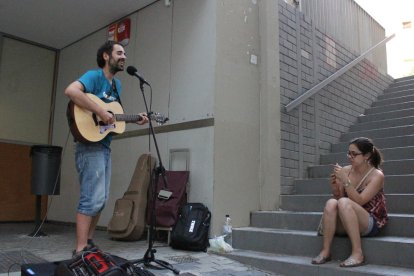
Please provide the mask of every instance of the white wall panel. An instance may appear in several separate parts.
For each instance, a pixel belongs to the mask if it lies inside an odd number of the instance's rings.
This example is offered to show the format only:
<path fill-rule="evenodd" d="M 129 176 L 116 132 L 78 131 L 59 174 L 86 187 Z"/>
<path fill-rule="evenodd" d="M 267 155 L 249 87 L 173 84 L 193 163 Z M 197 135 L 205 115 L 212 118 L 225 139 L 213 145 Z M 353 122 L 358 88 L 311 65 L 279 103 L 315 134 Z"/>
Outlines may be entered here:
<path fill-rule="evenodd" d="M 216 48 L 216 26 L 215 9 L 217 1 L 185 1 L 174 1 L 172 29 L 173 31 L 172 40 L 171 83 L 170 110 L 170 116 L 173 122 L 179 122 L 213 117 L 214 107 L 215 76 Z"/>
<path fill-rule="evenodd" d="M 3 42 L 0 60 L 0 123 L 2 131 L 0 133 L 0 139 L 33 143 L 48 144 L 49 126 L 51 107 L 53 84 L 55 57 L 55 52 L 50 50 L 12 39 L 8 38 L 3 38 Z"/>

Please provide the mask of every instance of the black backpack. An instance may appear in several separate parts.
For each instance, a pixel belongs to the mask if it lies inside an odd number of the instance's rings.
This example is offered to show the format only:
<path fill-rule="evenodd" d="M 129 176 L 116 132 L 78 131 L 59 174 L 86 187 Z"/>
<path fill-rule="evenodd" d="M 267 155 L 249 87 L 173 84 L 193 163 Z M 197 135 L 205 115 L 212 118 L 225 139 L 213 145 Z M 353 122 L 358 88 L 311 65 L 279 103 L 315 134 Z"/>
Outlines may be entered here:
<path fill-rule="evenodd" d="M 177 222 L 174 226 L 171 235 L 171 240 L 170 245 L 175 249 L 179 249 L 195 251 L 206 251 L 209 244 L 208 238 L 211 216 L 209 209 L 201 203 L 187 203 L 182 206 Z"/>

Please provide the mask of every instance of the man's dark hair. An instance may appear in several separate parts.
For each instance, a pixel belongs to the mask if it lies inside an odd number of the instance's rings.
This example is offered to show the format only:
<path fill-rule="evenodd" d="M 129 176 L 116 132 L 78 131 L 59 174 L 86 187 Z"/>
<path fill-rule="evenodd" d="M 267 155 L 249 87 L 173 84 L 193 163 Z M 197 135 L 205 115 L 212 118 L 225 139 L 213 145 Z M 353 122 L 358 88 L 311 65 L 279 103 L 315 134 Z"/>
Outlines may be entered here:
<path fill-rule="evenodd" d="M 118 42 L 112 41 L 107 41 L 98 49 L 97 54 L 97 65 L 101 68 L 103 68 L 105 65 L 105 61 L 103 57 L 103 54 L 106 53 L 110 56 L 111 56 L 113 49 L 114 45 L 119 44 Z"/>

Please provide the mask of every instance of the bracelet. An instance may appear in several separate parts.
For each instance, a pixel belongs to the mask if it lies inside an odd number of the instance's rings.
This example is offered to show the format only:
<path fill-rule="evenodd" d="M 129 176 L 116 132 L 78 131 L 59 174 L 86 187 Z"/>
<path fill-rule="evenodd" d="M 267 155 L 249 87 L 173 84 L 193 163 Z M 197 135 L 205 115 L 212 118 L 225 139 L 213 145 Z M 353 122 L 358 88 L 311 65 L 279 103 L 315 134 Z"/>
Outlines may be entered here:
<path fill-rule="evenodd" d="M 345 188 L 351 185 L 350 179 L 348 178 L 347 180 L 343 185 Z"/>

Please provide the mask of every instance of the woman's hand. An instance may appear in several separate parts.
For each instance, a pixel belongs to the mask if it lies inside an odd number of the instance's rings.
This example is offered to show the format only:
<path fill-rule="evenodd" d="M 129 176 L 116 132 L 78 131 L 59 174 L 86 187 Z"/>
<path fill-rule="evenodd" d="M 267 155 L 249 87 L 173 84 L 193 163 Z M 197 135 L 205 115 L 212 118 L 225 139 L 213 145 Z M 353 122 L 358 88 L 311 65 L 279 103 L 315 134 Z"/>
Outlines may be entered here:
<path fill-rule="evenodd" d="M 336 180 L 343 184 L 348 180 L 348 176 L 345 169 L 338 164 L 334 165 L 334 174 L 336 178 Z"/>
<path fill-rule="evenodd" d="M 334 173 L 333 172 L 330 176 L 331 191 L 333 196 L 337 199 L 341 197 L 341 191 L 340 187 L 337 183 L 336 181 L 336 177 Z"/>
<path fill-rule="evenodd" d="M 338 174 L 340 170 L 344 171 L 342 167 L 337 164 L 333 166 L 335 167 L 334 168 L 333 172 L 330 176 L 330 179 L 332 195 L 334 196 L 334 198 L 338 199 L 344 196 L 344 189 L 343 184 L 342 184 L 340 179 L 337 178 L 337 172 Z"/>

